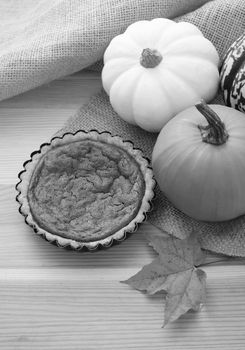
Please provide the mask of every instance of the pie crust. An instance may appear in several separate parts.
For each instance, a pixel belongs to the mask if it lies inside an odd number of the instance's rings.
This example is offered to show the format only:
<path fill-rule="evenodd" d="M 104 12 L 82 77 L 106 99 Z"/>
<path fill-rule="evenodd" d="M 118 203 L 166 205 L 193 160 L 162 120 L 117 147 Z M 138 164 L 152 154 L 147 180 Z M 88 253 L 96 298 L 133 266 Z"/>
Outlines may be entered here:
<path fill-rule="evenodd" d="M 80 130 L 74 134 L 67 133 L 61 137 L 54 137 L 50 143 L 43 144 L 38 151 L 33 152 L 30 160 L 24 163 L 24 169 L 19 175 L 20 180 L 16 187 L 18 194 L 16 198 L 20 205 L 19 211 L 25 218 L 26 223 L 32 227 L 34 231 L 48 240 L 62 247 L 69 246 L 74 249 L 88 248 L 90 251 L 101 246 L 108 247 L 115 241 L 120 241 L 126 238 L 127 233 L 135 231 L 139 223 L 145 220 L 146 214 L 151 208 L 151 201 L 154 196 L 154 189 L 155 183 L 149 162 L 143 155 L 141 150 L 134 148 L 132 142 L 123 140 L 118 136 L 113 136 L 107 132 L 100 133 L 95 130 L 87 132 Z"/>

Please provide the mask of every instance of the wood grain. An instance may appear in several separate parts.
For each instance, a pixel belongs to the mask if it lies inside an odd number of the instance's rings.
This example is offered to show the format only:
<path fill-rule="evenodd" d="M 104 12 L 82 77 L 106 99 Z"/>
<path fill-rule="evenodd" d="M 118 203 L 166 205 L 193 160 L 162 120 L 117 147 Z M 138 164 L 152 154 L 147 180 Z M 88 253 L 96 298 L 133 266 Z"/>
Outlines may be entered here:
<path fill-rule="evenodd" d="M 2 283 L 1 288 L 1 304 L 0 308 L 1 334 L 1 343 L 4 349 L 69 349 L 190 349 L 243 349 L 245 308 L 241 302 L 244 298 L 245 276 L 244 268 L 231 267 L 226 269 L 225 274 L 223 267 L 205 269 L 209 276 L 209 283 L 207 297 L 207 302 L 199 313 L 189 313 L 164 329 L 161 328 L 163 317 L 163 298 L 161 294 L 149 297 L 132 290 L 128 286 L 118 283 L 136 271 L 132 268 L 127 269 L 123 268 L 110 269 L 106 268 L 92 270 L 82 269 L 27 269 L 5 270 L 5 274 L 0 274 Z M 222 278 L 216 279 L 221 274 Z"/>
<path fill-rule="evenodd" d="M 143 224 L 138 231 L 121 244 L 94 253 L 69 251 L 55 247 L 36 235 L 24 222 L 23 218 L 18 212 L 18 206 L 15 200 L 16 192 L 14 186 L 18 180 L 17 175 L 24 161 L 29 158 L 30 153 L 51 137 L 75 111 L 79 106 L 88 101 L 89 97 L 101 88 L 100 74 L 92 72 L 80 72 L 73 75 L 8 100 L 0 102 L 0 303 L 0 350 L 68 350 L 110 349 L 115 350 L 151 349 L 156 350 L 170 349 L 177 350 L 205 349 L 228 350 L 245 350 L 245 276 L 244 261 L 207 254 L 207 262 L 222 261 L 202 267 L 208 275 L 207 288 L 207 301 L 199 313 L 188 313 L 162 330 L 163 314 L 163 298 L 161 294 L 149 297 L 132 289 L 119 281 L 129 278 L 156 256 L 146 242 L 145 235 L 157 229 L 147 223 Z"/>

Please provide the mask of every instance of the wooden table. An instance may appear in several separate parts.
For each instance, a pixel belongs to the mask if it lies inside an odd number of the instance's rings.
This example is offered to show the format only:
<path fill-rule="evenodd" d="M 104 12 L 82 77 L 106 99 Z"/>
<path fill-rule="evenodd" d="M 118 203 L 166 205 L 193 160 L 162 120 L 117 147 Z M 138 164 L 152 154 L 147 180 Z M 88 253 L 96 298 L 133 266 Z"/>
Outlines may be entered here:
<path fill-rule="evenodd" d="M 50 84 L 5 101 L 0 102 L 0 302 L 0 350 L 7 350 L 54 350 L 75 350 L 106 349 L 119 350 L 134 349 L 157 350 L 224 349 L 241 350 L 245 349 L 245 273 L 244 262 L 229 259 L 215 264 L 207 265 L 204 269 L 208 275 L 206 304 L 200 312 L 186 314 L 176 322 L 161 328 L 163 317 L 163 302 L 161 294 L 149 297 L 119 282 L 129 277 L 154 258 L 155 254 L 145 241 L 143 233 L 154 229 L 148 224 L 142 225 L 140 229 L 126 241 L 107 250 L 94 253 L 80 253 L 64 250 L 53 246 L 34 234 L 18 212 L 14 186 L 17 181 L 17 174 L 22 168 L 22 164 L 39 145 L 50 138 L 63 124 L 69 116 L 93 94 L 101 88 L 100 74 L 92 72 L 80 72 L 74 75 L 55 81 Z"/>

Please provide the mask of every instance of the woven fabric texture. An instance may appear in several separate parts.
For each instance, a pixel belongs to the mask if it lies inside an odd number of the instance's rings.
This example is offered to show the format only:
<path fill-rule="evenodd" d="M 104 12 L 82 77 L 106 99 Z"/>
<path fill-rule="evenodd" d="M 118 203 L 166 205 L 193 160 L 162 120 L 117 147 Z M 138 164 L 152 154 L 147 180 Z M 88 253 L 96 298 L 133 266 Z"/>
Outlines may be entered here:
<path fill-rule="evenodd" d="M 0 100 L 13 96 L 53 80 L 80 70 L 92 64 L 101 58 L 105 49 L 112 38 L 125 30 L 128 25 L 138 20 L 145 19 L 151 19 L 155 17 L 164 17 L 173 18 L 193 10 L 207 2 L 207 0 L 51 0 L 0 0 Z"/>
<path fill-rule="evenodd" d="M 99 61 L 93 68 L 100 69 L 104 51 L 113 37 L 123 32 L 129 24 L 142 19 L 150 19 L 158 17 L 164 17 L 173 19 L 177 21 L 187 21 L 198 26 L 205 36 L 212 41 L 219 53 L 221 60 L 229 45 L 245 31 L 245 0 L 92 0 L 1 0 L 0 8 L 0 100 L 10 97 L 55 79 L 75 72 L 91 65 Z M 154 209 L 149 216 L 149 221 L 153 224 L 180 238 L 185 237 L 190 231 L 194 230 L 199 233 L 204 248 L 220 253 L 239 256 L 245 256 L 245 216 L 225 223 L 202 223 L 191 219 L 174 208 L 157 188 L 157 194 L 154 204 Z M 107 95 L 102 91 L 76 113 L 56 135 L 61 135 L 65 132 L 72 132 L 82 129 L 86 130 L 95 129 L 102 131 L 106 130 L 130 140 L 150 158 L 156 138 L 156 134 L 151 134 L 127 124 L 118 117 L 111 107 Z M 220 93 L 212 103 L 223 103 Z"/>

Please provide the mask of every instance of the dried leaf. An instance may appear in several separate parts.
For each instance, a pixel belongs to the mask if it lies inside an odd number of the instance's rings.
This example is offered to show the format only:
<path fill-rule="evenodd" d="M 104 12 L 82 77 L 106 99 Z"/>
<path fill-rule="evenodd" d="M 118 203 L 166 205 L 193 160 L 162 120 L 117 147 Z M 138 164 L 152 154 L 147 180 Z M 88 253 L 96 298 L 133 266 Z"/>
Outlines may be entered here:
<path fill-rule="evenodd" d="M 138 290 L 143 291 L 151 295 L 163 290 L 166 295 L 165 302 L 164 327 L 167 323 L 172 322 L 191 309 L 198 310 L 205 299 L 205 291 L 206 275 L 204 271 L 195 267 L 204 262 L 205 256 L 201 248 L 196 235 L 193 232 L 190 236 L 183 240 L 170 236 L 162 235 L 160 232 L 147 235 L 150 244 L 159 255 L 154 261 L 145 266 L 136 274 L 127 280 L 123 282 Z"/>
<path fill-rule="evenodd" d="M 159 291 L 164 289 L 162 287 L 166 280 L 169 275 L 178 272 L 178 269 L 171 269 L 175 267 L 173 266 L 162 263 L 161 259 L 158 257 L 151 263 L 143 267 L 138 273 L 127 280 L 122 282 L 130 285 L 138 290 L 147 292 L 147 294 L 154 294 Z"/>
<path fill-rule="evenodd" d="M 205 300 L 205 296 L 206 274 L 203 270 L 194 268 L 193 269 L 182 271 L 173 275 L 169 275 L 165 282 L 163 286 L 163 290 L 167 292 L 165 303 L 164 322 L 163 326 L 170 322 L 172 322 L 179 318 L 180 316 L 190 310 L 198 311 Z"/>
<path fill-rule="evenodd" d="M 155 232 L 150 234 L 151 235 L 146 235 L 147 240 L 149 240 L 149 243 L 158 254 L 159 254 L 163 261 L 170 260 L 175 264 L 179 266 L 180 271 L 190 268 L 193 266 L 198 266 L 203 263 L 205 259 L 205 255 L 202 250 L 196 234 L 193 232 L 185 239 L 179 239 L 169 235 L 162 235 L 162 233 L 159 229 L 159 232 Z"/>

